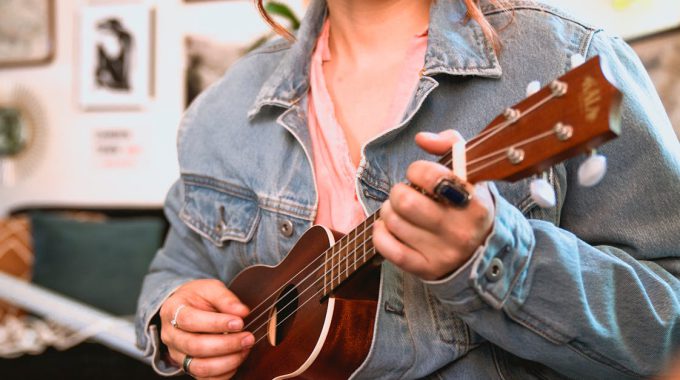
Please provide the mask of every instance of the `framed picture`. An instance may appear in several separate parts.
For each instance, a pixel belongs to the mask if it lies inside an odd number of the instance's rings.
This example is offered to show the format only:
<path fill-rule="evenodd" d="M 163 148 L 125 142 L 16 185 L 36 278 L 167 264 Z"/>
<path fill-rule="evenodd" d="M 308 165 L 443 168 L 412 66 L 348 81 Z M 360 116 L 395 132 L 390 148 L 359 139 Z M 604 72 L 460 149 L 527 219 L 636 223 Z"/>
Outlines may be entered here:
<path fill-rule="evenodd" d="M 126 109 L 141 109 L 149 102 L 153 71 L 151 67 L 152 59 L 152 13 L 149 5 L 139 4 L 122 4 L 118 5 L 92 5 L 83 7 L 80 22 L 80 44 L 79 48 L 80 66 L 78 71 L 80 105 L 87 110 Z"/>
<path fill-rule="evenodd" d="M 55 0 L 0 0 L 0 68 L 5 67 L 43 64 L 48 63 L 53 59 L 55 51 Z"/>
<path fill-rule="evenodd" d="M 244 44 L 221 42 L 209 37 L 194 35 L 190 35 L 185 38 L 186 65 L 185 86 L 186 90 L 185 105 L 188 107 L 191 102 L 204 90 L 222 77 L 228 68 L 239 58 L 246 53 L 248 47 Z"/>
<path fill-rule="evenodd" d="M 657 90 L 667 112 L 675 129 L 676 134 L 680 137 L 680 27 L 666 32 L 631 41 L 631 45 L 636 52 L 640 57 L 643 64 L 647 70 Z"/>

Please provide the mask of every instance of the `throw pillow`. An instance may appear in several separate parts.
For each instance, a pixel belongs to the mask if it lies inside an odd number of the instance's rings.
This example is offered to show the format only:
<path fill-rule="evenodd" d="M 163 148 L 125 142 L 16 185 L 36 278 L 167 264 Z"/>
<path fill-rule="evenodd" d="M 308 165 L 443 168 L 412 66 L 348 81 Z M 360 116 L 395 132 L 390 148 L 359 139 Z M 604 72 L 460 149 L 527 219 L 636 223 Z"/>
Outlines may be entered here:
<path fill-rule="evenodd" d="M 35 254 L 33 282 L 85 303 L 117 315 L 127 315 L 134 314 L 143 279 L 148 269 L 149 264 L 162 242 L 166 222 L 160 218 L 147 217 L 139 218 L 111 218 L 104 220 L 82 220 L 55 213 L 36 212 L 31 214 Z"/>

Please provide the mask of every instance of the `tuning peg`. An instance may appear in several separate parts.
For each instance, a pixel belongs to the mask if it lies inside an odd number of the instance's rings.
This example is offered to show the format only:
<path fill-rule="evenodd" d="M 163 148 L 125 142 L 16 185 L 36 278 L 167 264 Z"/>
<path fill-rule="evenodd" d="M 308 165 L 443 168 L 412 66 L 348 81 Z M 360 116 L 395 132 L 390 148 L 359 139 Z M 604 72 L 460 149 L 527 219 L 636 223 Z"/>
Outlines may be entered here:
<path fill-rule="evenodd" d="M 571 69 L 575 69 L 577 67 L 585 63 L 585 59 L 583 56 L 583 55 L 577 53 L 577 54 L 572 55 L 570 58 Z"/>
<path fill-rule="evenodd" d="M 540 86 L 541 86 L 539 81 L 533 81 L 529 83 L 526 90 L 526 96 L 529 97 L 534 94 L 538 92 L 540 90 Z"/>
<path fill-rule="evenodd" d="M 603 178 L 607 170 L 607 161 L 605 156 L 598 154 L 594 149 L 587 159 L 580 164 L 578 171 L 578 181 L 581 186 L 590 187 L 597 185 Z"/>
<path fill-rule="evenodd" d="M 530 192 L 532 200 L 538 205 L 543 208 L 548 208 L 556 206 L 556 198 L 554 190 L 552 186 L 546 179 L 546 175 L 544 172 L 543 177 L 539 178 L 535 178 L 530 184 Z"/>

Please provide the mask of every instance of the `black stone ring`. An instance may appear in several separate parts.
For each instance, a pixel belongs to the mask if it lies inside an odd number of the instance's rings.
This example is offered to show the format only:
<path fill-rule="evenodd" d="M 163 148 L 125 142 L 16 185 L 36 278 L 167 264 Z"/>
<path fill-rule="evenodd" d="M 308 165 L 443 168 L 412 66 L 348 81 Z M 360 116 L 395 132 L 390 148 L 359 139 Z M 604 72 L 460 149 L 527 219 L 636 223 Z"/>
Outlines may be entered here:
<path fill-rule="evenodd" d="M 451 206 L 458 208 L 464 208 L 468 205 L 472 195 L 467 190 L 464 183 L 460 180 L 455 178 L 442 177 L 437 183 L 434 189 L 434 194 L 437 199 Z"/>

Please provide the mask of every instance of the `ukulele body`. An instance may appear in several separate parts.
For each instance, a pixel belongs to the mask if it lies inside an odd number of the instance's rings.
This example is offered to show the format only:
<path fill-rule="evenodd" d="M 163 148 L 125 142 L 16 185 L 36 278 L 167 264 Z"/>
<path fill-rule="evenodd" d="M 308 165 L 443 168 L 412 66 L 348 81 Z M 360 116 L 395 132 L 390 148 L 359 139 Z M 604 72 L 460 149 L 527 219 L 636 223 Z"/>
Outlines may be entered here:
<path fill-rule="evenodd" d="M 260 265 L 247 268 L 236 276 L 229 287 L 252 311 L 244 320 L 245 329 L 254 333 L 256 342 L 248 357 L 239 368 L 235 378 L 253 380 L 298 378 L 303 379 L 347 379 L 361 364 L 367 356 L 372 341 L 379 289 L 379 267 L 369 264 L 358 270 L 328 297 L 323 297 L 325 291 L 323 277 L 325 252 L 342 235 L 320 226 L 312 226 L 299 240 L 283 261 L 275 267 Z"/>

